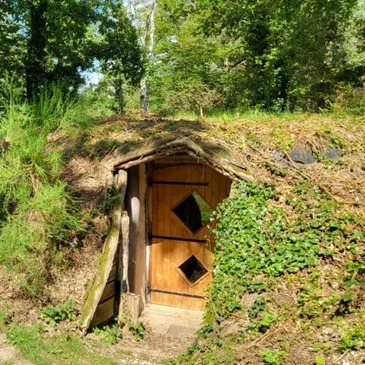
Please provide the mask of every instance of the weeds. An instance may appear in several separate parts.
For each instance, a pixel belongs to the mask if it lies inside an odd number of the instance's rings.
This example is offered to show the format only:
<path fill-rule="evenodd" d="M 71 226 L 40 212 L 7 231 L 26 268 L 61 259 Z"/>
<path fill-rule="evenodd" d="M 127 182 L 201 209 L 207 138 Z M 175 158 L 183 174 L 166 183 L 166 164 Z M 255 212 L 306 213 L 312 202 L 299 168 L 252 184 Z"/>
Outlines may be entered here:
<path fill-rule="evenodd" d="M 345 352 L 349 350 L 353 350 L 363 348 L 365 348 L 365 330 L 363 326 L 357 325 L 359 326 L 356 326 L 352 329 L 344 334 L 339 345 L 339 348 L 341 352 Z"/>
<path fill-rule="evenodd" d="M 135 340 L 139 341 L 143 339 L 145 334 L 145 329 L 142 323 L 138 322 L 132 322 L 129 318 L 124 322 L 119 320 L 105 326 L 99 327 L 95 327 L 93 330 L 94 333 L 100 336 L 102 342 L 112 345 L 116 344 L 123 336 L 123 329 L 127 329 L 133 336 Z"/>
<path fill-rule="evenodd" d="M 264 364 L 271 365 L 278 365 L 282 364 L 282 361 L 285 355 L 285 351 L 270 349 L 265 349 L 261 351 L 260 352 L 260 357 Z"/>
<path fill-rule="evenodd" d="M 50 305 L 42 309 L 41 313 L 41 317 L 46 324 L 52 327 L 56 326 L 59 322 L 67 320 L 71 321 L 75 320 L 76 316 L 75 305 L 76 305 L 75 301 L 71 300 L 67 300 L 58 306 L 54 306 Z"/>
<path fill-rule="evenodd" d="M 325 365 L 325 361 L 323 357 L 316 357 L 314 363 L 316 365 Z"/>
<path fill-rule="evenodd" d="M 249 329 L 254 330 L 258 329 L 257 330 L 262 333 L 265 333 L 277 319 L 277 315 L 274 314 L 269 311 L 265 312 L 263 312 L 260 317 L 260 318 L 255 320 L 250 324 Z"/>
<path fill-rule="evenodd" d="M 145 328 L 141 322 L 132 322 L 132 321 L 128 323 L 128 328 L 134 337 L 135 340 L 139 341 L 143 339 L 145 335 Z"/>
<path fill-rule="evenodd" d="M 94 333 L 100 336 L 102 342 L 112 345 L 116 344 L 121 337 L 122 339 L 122 331 L 120 326 L 118 322 L 117 322 L 112 323 L 112 324 L 100 327 L 95 327 L 93 330 Z"/>

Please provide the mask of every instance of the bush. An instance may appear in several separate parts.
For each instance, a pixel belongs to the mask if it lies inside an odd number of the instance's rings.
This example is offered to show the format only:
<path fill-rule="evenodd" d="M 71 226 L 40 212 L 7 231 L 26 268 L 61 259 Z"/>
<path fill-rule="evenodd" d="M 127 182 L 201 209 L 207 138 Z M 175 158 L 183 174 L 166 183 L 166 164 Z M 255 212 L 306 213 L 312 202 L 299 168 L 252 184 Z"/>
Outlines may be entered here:
<path fill-rule="evenodd" d="M 341 112 L 348 113 L 361 116 L 365 114 L 365 83 L 363 87 L 354 87 L 349 85 L 343 86 L 337 90 L 336 100 L 334 106 L 334 112 Z"/>

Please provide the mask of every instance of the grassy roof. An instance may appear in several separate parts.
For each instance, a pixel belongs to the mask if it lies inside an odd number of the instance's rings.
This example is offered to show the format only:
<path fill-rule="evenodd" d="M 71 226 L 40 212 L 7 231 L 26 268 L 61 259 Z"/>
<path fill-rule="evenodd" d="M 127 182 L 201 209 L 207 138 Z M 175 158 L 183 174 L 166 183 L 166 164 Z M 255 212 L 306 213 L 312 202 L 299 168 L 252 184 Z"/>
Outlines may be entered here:
<path fill-rule="evenodd" d="M 205 120 L 171 119 L 139 116 L 115 117 L 101 122 L 74 138 L 71 149 L 68 143 L 68 149 L 73 151 L 72 156 L 76 159 L 87 159 L 98 172 L 93 178 L 99 180 L 99 186 L 105 185 L 106 174 L 111 172 L 121 162 L 142 157 L 154 150 L 166 150 L 170 144 L 180 140 L 190 141 L 214 160 L 228 169 L 249 179 L 265 182 L 276 182 L 279 189 L 283 190 L 303 179 L 318 187 L 330 197 L 346 209 L 359 213 L 364 211 L 365 202 L 365 121 L 361 118 L 311 114 L 275 116 L 260 114 L 246 118 L 241 116 L 226 118 L 209 118 Z M 306 164 L 297 161 L 298 153 L 306 155 L 312 163 Z M 79 173 L 79 181 L 83 177 Z"/>

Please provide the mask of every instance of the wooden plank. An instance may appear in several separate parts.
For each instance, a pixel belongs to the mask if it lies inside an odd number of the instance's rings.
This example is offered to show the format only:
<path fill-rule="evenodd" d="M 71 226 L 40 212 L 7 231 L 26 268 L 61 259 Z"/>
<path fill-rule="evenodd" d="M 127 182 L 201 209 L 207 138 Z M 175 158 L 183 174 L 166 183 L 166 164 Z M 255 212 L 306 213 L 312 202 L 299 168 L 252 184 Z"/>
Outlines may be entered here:
<path fill-rule="evenodd" d="M 118 263 L 114 263 L 114 261 L 109 275 L 107 281 L 107 283 L 110 282 L 117 280 L 118 276 Z"/>
<path fill-rule="evenodd" d="M 116 315 L 115 304 L 115 297 L 113 297 L 108 300 L 98 305 L 94 313 L 92 321 L 90 323 L 90 328 L 106 324 Z"/>
<path fill-rule="evenodd" d="M 113 265 L 116 264 L 118 264 L 119 260 L 119 253 L 120 249 L 118 246 L 117 252 L 113 260 Z"/>
<path fill-rule="evenodd" d="M 100 300 L 100 302 L 102 302 L 116 295 L 116 283 L 115 281 L 109 282 L 111 283 L 106 284 L 104 291 Z"/>
<path fill-rule="evenodd" d="M 80 321 L 80 326 L 84 333 L 92 326 L 99 325 L 98 320 L 99 317 L 95 317 L 98 306 L 113 267 L 113 262 L 118 248 L 122 211 L 125 195 L 127 183 L 127 172 L 121 170 L 116 177 L 115 183 L 119 197 L 118 201 L 114 206 L 112 210 L 111 221 L 111 226 L 103 248 L 93 280 L 89 289 L 81 312 Z"/>
<path fill-rule="evenodd" d="M 128 293 L 130 289 L 129 286 L 128 276 L 129 260 L 129 234 L 130 220 L 126 211 L 124 211 L 121 220 L 121 242 L 119 260 L 119 274 L 121 281 L 121 295 L 119 304 L 118 317 L 123 319 L 125 314 L 125 305 L 123 297 L 123 294 Z"/>
<path fill-rule="evenodd" d="M 130 289 L 129 286 L 128 276 L 129 260 L 129 236 L 130 220 L 127 212 L 124 211 L 121 218 L 121 241 L 119 261 L 119 268 L 121 276 L 122 290 L 128 293 Z"/>
<path fill-rule="evenodd" d="M 204 310 L 206 302 L 205 299 L 192 298 L 184 297 L 176 295 L 159 293 L 151 292 L 151 302 L 158 304 L 176 307 L 192 309 L 199 310 Z"/>

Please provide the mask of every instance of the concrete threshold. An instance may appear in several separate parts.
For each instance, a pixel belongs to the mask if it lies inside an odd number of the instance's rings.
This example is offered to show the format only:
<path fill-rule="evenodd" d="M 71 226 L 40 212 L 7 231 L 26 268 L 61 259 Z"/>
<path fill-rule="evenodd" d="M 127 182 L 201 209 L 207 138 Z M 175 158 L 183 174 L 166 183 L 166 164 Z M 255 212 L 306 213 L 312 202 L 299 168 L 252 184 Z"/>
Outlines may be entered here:
<path fill-rule="evenodd" d="M 203 312 L 201 311 L 187 309 L 153 304 L 147 304 L 140 317 L 140 321 L 148 328 L 152 331 L 153 334 L 171 337 L 194 337 L 196 331 L 201 327 Z"/>

